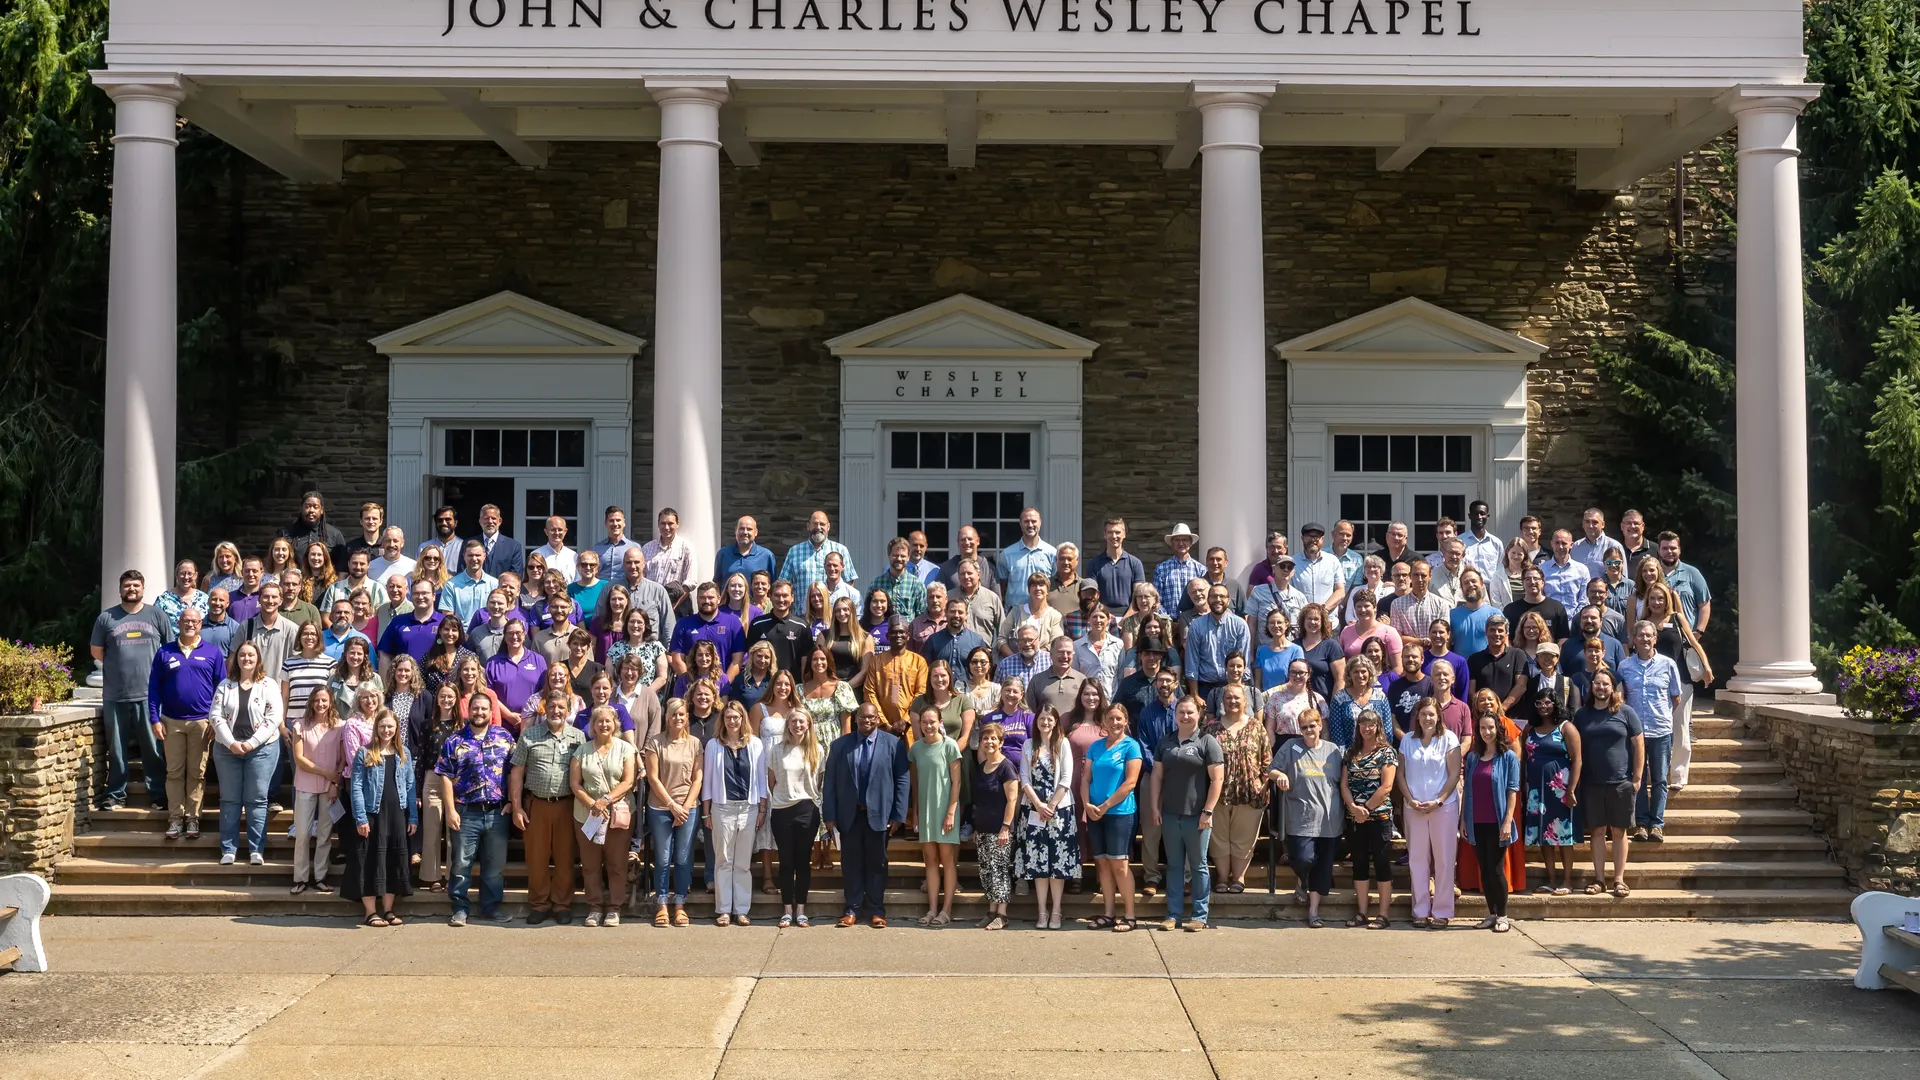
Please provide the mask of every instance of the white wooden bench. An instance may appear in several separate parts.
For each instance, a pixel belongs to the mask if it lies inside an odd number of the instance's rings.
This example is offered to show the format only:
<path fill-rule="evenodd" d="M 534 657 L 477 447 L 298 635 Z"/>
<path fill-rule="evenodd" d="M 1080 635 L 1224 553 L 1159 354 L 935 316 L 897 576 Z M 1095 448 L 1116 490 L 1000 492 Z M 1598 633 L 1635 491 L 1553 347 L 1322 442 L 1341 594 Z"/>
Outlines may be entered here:
<path fill-rule="evenodd" d="M 40 920 L 50 897 L 50 886 L 37 875 L 21 873 L 0 877 L 0 969 L 24 972 L 44 972 L 47 967 L 39 930 Z"/>
<path fill-rule="evenodd" d="M 1854 980 L 1856 988 L 1876 990 L 1895 985 L 1920 994 L 1920 934 L 1902 928 L 1908 911 L 1920 912 L 1920 897 L 1907 897 L 1885 892 L 1866 892 L 1855 898 L 1851 907 L 1853 917 L 1862 935 L 1862 958 Z"/>

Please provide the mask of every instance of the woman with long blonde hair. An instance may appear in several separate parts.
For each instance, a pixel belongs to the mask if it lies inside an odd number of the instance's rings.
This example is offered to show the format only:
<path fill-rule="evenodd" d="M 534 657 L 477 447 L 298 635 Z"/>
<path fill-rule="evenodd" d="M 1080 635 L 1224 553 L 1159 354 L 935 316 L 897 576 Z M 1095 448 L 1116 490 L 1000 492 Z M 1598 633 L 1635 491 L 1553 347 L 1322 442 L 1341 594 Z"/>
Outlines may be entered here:
<path fill-rule="evenodd" d="M 689 730 L 689 715 L 686 701 L 674 697 L 665 704 L 662 730 L 649 741 L 644 752 L 644 775 L 648 791 L 647 818 L 654 854 L 654 883 L 658 906 L 653 920 L 656 927 L 690 925 L 684 906 L 691 887 L 691 861 L 694 835 L 698 832 L 703 781 L 702 742 Z"/>
<path fill-rule="evenodd" d="M 422 551 L 413 571 L 409 576 L 410 581 L 426 581 L 436 590 L 436 598 L 440 589 L 447 584 L 451 576 L 446 566 L 444 552 L 436 545 L 431 545 Z"/>
<path fill-rule="evenodd" d="M 750 925 L 749 910 L 752 899 L 752 844 L 755 830 L 768 811 L 768 777 L 764 761 L 764 745 L 750 724 L 745 706 L 735 699 L 725 703 L 713 735 L 705 747 L 702 811 L 709 824 L 715 865 L 712 877 L 717 926 Z"/>
<path fill-rule="evenodd" d="M 766 692 L 750 707 L 749 716 L 769 755 L 784 735 L 793 714 L 807 715 L 793 672 L 777 668 L 769 679 Z M 767 822 L 756 830 L 755 849 L 761 857 L 763 883 L 762 891 L 771 895 L 778 894 L 781 890 L 776 878 L 775 856 L 779 849 L 779 840 L 771 814 Z M 763 639 L 756 646 L 767 644 Z"/>
<path fill-rule="evenodd" d="M 860 692 L 873 663 L 874 641 L 860 623 L 854 602 L 844 596 L 833 602 L 827 629 L 819 636 L 833 662 L 836 676 L 851 686 L 856 694 Z"/>
<path fill-rule="evenodd" d="M 230 594 L 237 594 L 242 587 L 243 581 L 240 575 L 241 556 L 237 545 L 229 541 L 220 541 L 215 545 L 208 569 L 204 575 L 200 587 L 205 592 L 218 588 L 227 589 Z"/>
<path fill-rule="evenodd" d="M 418 828 L 418 808 L 414 790 L 415 772 L 410 766 L 399 722 L 391 710 L 381 708 L 373 715 L 371 738 L 355 756 L 350 783 L 353 836 L 348 843 L 346 868 L 341 891 L 343 898 L 363 901 L 366 925 L 377 927 L 402 924 L 395 910 L 396 897 L 411 895 L 409 838 Z M 382 905 L 376 910 L 376 896 Z"/>
<path fill-rule="evenodd" d="M 821 781 L 825 755 L 816 736 L 813 721 L 804 709 L 786 711 L 783 734 L 767 749 L 770 819 L 779 854 L 779 888 L 782 906 L 779 927 L 809 926 L 805 906 L 812 879 L 812 865 L 809 854 L 821 827 Z"/>

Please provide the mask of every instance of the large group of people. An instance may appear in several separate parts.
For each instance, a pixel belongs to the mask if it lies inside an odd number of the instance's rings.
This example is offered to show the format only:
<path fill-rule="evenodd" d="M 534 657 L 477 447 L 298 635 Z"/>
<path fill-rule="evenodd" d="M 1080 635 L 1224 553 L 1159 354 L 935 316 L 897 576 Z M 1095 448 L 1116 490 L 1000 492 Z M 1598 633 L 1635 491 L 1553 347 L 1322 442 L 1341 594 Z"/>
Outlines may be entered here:
<path fill-rule="evenodd" d="M 1348 521 L 1269 535 L 1264 558 L 1242 574 L 1180 524 L 1150 570 L 1118 517 L 1103 522 L 1098 553 L 1045 541 L 1039 511 L 1024 511 L 1018 540 L 993 553 L 966 527 L 951 558 L 935 562 L 919 532 L 890 541 L 886 566 L 864 583 L 824 512 L 777 558 L 745 516 L 706 572 L 664 509 L 648 542 L 630 539 L 623 510 L 608 507 L 601 542 L 570 548 L 566 519 L 550 518 L 537 548 L 504 534 L 500 509 L 484 506 L 471 536 L 448 506 L 417 546 L 368 502 L 350 538 L 328 521 L 321 494 L 307 493 L 298 516 L 257 555 L 221 542 L 206 567 L 183 559 L 158 597 L 132 569 L 92 631 L 106 708 L 104 811 L 124 806 L 134 756 L 169 840 L 198 838 L 208 758 L 218 774 L 220 862 L 264 864 L 270 813 L 292 809 L 292 893 L 339 891 L 373 927 L 402 923 L 396 899 L 423 890 L 447 895 L 453 924 L 506 921 L 504 870 L 510 835 L 523 839 L 528 924 L 573 921 L 577 872 L 588 926 L 617 926 L 624 913 L 684 927 L 697 877 L 720 925 L 808 926 L 813 873 L 839 863 L 844 889 L 837 925 L 886 925 L 889 839 L 910 835 L 924 857 L 925 927 L 951 924 L 965 843 L 994 930 L 1031 896 L 1035 927 L 1061 928 L 1063 894 L 1099 890 L 1097 929 L 1134 930 L 1137 898 L 1165 897 L 1164 929 L 1205 930 L 1213 894 L 1243 892 L 1262 837 L 1291 867 L 1304 920 L 1318 928 L 1338 859 L 1350 860 L 1357 927 L 1388 928 L 1395 877 L 1410 880 L 1415 927 L 1448 927 L 1462 889 L 1485 896 L 1487 930 L 1508 930 L 1507 896 L 1528 889 L 1529 848 L 1542 868 L 1533 891 L 1565 896 L 1575 886 L 1572 847 L 1592 841 L 1592 893 L 1625 896 L 1629 841 L 1663 842 L 1667 797 L 1687 782 L 1692 695 L 1715 679 L 1703 647 L 1713 596 L 1671 531 L 1649 537 L 1640 513 L 1627 510 L 1613 539 L 1598 508 L 1583 513 L 1579 536 L 1526 516 L 1509 542 L 1489 534 L 1486 503 L 1434 525 L 1436 551 L 1417 552 L 1398 521 L 1363 552 Z"/>

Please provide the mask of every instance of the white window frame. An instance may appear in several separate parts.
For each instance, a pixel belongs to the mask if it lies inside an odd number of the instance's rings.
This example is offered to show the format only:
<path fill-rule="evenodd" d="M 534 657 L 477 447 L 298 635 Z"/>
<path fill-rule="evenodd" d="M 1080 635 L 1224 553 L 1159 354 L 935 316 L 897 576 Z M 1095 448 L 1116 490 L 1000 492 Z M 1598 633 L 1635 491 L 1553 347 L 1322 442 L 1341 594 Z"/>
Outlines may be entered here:
<path fill-rule="evenodd" d="M 1274 347 L 1288 366 L 1289 428 L 1288 496 L 1290 534 L 1310 520 L 1331 526 L 1337 510 L 1332 494 L 1332 433 L 1361 431 L 1400 433 L 1471 431 L 1476 437 L 1477 497 L 1489 503 L 1491 529 L 1507 536 L 1527 511 L 1527 368 L 1547 347 L 1411 296 Z M 1420 479 L 1424 474 L 1406 474 L 1405 481 Z M 1462 474 L 1434 474 L 1435 479 Z"/>
<path fill-rule="evenodd" d="M 893 509 L 888 503 L 887 436 L 894 427 L 965 429 L 1021 427 L 1038 432 L 1033 449 L 1037 489 L 1033 500 L 1043 516 L 1043 537 L 1050 542 L 1078 541 L 1082 523 L 1082 416 L 1081 365 L 1099 344 L 961 293 L 827 341 L 827 346 L 841 362 L 841 451 L 839 532 L 864 578 L 878 573 L 885 562 L 885 543 L 892 538 Z"/>
<path fill-rule="evenodd" d="M 435 442 L 442 427 L 584 426 L 587 432 L 581 532 L 595 534 L 606 505 L 630 506 L 632 478 L 632 366 L 644 340 L 506 290 L 373 339 L 371 345 L 390 359 L 387 494 L 387 520 L 406 529 L 411 548 L 428 536 L 443 448 Z M 553 470 L 460 470 L 470 475 L 515 476 L 517 503 L 523 503 L 526 484 L 519 474 L 542 479 Z M 521 538 L 531 549 L 545 539 Z M 573 546 L 594 536 L 569 537 Z M 464 532 L 477 528 L 475 522 L 461 522 Z M 538 379 L 529 377 L 535 370 L 550 373 Z"/>

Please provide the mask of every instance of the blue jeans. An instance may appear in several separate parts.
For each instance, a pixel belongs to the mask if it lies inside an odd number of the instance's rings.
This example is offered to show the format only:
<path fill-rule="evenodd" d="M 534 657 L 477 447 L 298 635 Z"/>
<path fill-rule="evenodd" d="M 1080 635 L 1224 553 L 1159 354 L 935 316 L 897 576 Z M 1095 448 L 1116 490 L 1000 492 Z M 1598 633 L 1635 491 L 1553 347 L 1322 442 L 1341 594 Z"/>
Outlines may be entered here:
<path fill-rule="evenodd" d="M 1672 755 L 1673 735 L 1645 737 L 1645 769 L 1636 797 L 1636 823 L 1642 828 L 1664 828 L 1664 816 L 1668 794 L 1668 778 Z"/>
<path fill-rule="evenodd" d="M 690 811 L 685 822 L 676 827 L 670 812 L 649 807 L 646 812 L 654 850 L 654 883 L 659 905 L 684 905 L 691 886 L 691 867 L 693 842 L 700 823 L 700 813 L 697 807 Z"/>
<path fill-rule="evenodd" d="M 489 916 L 500 908 L 504 895 L 504 873 L 508 844 L 508 818 L 502 808 L 483 810 L 479 804 L 463 804 L 458 808 L 460 824 L 448 889 L 453 912 L 466 913 L 470 910 L 469 895 L 472 864 L 477 851 L 481 861 L 480 909 Z"/>
<path fill-rule="evenodd" d="M 1192 895 L 1192 919 L 1197 922 L 1208 921 L 1210 906 L 1210 875 L 1207 858 L 1211 829 L 1198 828 L 1198 814 L 1163 817 L 1161 839 L 1166 855 L 1165 897 L 1169 916 L 1178 922 L 1184 918 L 1186 892 L 1190 888 Z"/>
<path fill-rule="evenodd" d="M 105 731 L 108 755 L 105 801 L 124 802 L 127 796 L 131 755 L 137 752 L 143 766 L 143 778 L 152 808 L 164 810 L 166 805 L 165 766 L 161 745 L 152 733 L 147 700 L 105 703 Z"/>
<path fill-rule="evenodd" d="M 276 739 L 241 755 L 235 755 L 221 745 L 212 747 L 212 756 L 220 786 L 220 843 L 223 854 L 237 853 L 239 825 L 244 807 L 249 851 L 264 854 L 268 813 L 268 785 L 280 754 L 280 742 Z"/>

